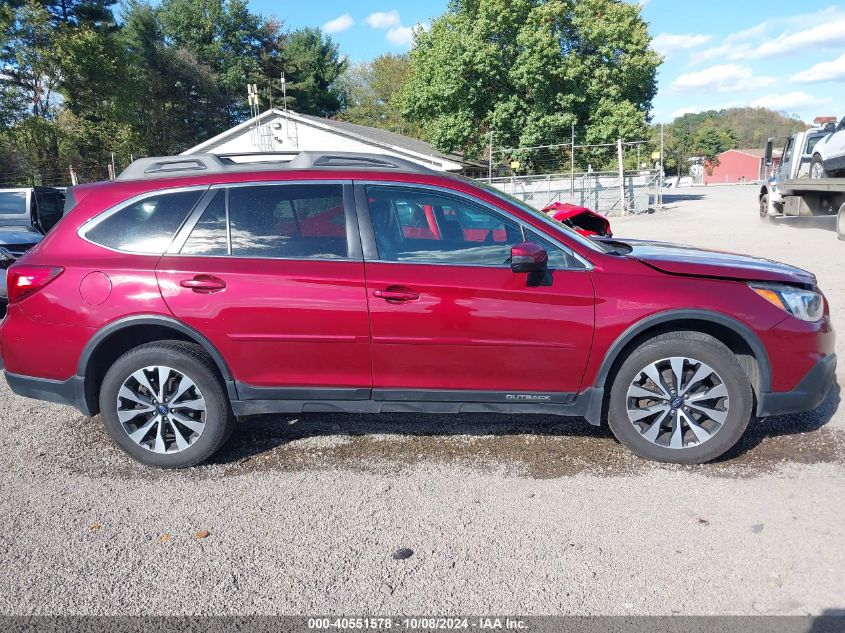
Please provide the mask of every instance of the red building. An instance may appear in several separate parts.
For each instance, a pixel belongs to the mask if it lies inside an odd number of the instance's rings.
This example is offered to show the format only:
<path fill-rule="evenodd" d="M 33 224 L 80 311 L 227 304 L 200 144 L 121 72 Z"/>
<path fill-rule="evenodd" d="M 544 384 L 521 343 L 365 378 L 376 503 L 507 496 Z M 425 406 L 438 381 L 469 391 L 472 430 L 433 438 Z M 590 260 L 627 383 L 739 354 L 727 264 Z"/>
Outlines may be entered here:
<path fill-rule="evenodd" d="M 766 178 L 768 172 L 777 167 L 780 157 L 773 157 L 773 165 L 769 167 L 764 167 L 764 149 L 733 149 L 718 154 L 719 165 L 705 164 L 704 177 L 704 184 L 717 184 L 751 182 Z"/>

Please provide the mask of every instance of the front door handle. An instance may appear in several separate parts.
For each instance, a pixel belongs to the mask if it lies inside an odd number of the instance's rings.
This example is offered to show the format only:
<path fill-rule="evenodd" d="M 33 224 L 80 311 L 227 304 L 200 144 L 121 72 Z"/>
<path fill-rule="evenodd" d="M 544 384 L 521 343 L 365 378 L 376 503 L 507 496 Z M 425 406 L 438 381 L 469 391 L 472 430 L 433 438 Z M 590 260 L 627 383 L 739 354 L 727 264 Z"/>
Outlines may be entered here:
<path fill-rule="evenodd" d="M 420 294 L 414 291 L 405 288 L 397 287 L 390 287 L 384 290 L 376 290 L 372 293 L 375 297 L 383 299 L 390 302 L 403 302 L 419 300 Z"/>
<path fill-rule="evenodd" d="M 206 294 L 219 291 L 225 289 L 226 285 L 225 281 L 213 275 L 201 274 L 193 276 L 193 278 L 180 281 L 180 286 L 201 294 Z"/>

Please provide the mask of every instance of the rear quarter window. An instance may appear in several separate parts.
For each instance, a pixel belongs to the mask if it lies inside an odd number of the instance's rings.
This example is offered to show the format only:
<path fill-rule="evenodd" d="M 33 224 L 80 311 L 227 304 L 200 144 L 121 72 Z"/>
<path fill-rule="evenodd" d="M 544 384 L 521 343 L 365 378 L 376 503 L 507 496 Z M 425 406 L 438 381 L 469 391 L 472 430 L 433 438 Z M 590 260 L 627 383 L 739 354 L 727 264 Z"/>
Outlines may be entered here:
<path fill-rule="evenodd" d="M 116 250 L 137 253 L 161 254 L 167 250 L 176 233 L 199 200 L 205 190 L 195 190 L 165 193 L 149 196 L 122 208 L 98 221 L 83 233 L 86 239 L 102 246 Z"/>

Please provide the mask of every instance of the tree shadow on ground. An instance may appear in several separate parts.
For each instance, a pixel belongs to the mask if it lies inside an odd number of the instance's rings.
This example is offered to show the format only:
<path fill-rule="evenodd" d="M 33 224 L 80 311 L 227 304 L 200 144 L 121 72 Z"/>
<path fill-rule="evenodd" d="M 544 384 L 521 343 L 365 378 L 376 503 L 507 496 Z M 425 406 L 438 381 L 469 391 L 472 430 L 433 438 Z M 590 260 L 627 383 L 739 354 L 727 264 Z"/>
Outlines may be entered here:
<path fill-rule="evenodd" d="M 649 463 L 635 457 L 616 441 L 606 425 L 595 428 L 582 419 L 545 415 L 459 414 L 384 414 L 376 415 L 307 413 L 299 414 L 254 416 L 241 423 L 231 441 L 212 459 L 212 463 L 238 465 L 238 469 L 295 470 L 340 467 L 396 470 L 424 461 L 441 461 L 475 467 L 479 462 L 517 465 L 518 469 L 538 478 L 565 476 L 585 471 L 606 474 L 622 474 L 646 467 Z M 708 467 L 707 473 L 737 475 L 725 469 L 736 467 L 749 474 L 783 463 L 838 463 L 844 460 L 845 435 L 824 427 L 831 421 L 840 404 L 840 391 L 838 385 L 824 403 L 812 412 L 752 421 L 738 444 Z"/>

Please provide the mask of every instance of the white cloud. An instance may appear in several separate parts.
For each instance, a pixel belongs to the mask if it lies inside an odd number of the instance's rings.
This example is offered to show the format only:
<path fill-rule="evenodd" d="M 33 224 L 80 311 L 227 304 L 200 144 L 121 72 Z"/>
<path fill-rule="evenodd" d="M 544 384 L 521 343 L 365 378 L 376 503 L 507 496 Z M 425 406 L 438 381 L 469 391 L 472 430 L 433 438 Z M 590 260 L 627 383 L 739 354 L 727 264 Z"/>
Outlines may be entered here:
<path fill-rule="evenodd" d="M 795 91 L 787 93 L 770 94 L 751 101 L 749 105 L 753 107 L 763 107 L 778 111 L 782 111 L 803 110 L 828 104 L 832 100 L 814 96 L 802 91 Z"/>
<path fill-rule="evenodd" d="M 725 36 L 723 40 L 725 44 L 736 43 L 744 43 L 748 40 L 762 36 L 770 26 L 770 22 L 768 20 L 760 23 L 754 26 Z"/>
<path fill-rule="evenodd" d="M 722 44 L 722 45 L 711 47 L 700 52 L 694 56 L 693 61 L 701 63 L 729 58 L 733 54 L 737 53 L 739 48 L 749 46 L 744 44 L 737 44 L 733 45 L 729 44 Z"/>
<path fill-rule="evenodd" d="M 831 47 L 842 48 L 845 44 L 845 18 L 835 21 L 817 25 L 811 28 L 796 32 L 786 32 L 773 39 L 764 42 L 748 52 L 747 57 L 753 59 L 758 59 L 788 55 L 801 50 Z"/>
<path fill-rule="evenodd" d="M 376 29 L 388 29 L 400 26 L 400 14 L 395 10 L 384 12 L 376 12 L 369 15 L 365 20 L 367 24 Z"/>
<path fill-rule="evenodd" d="M 664 56 L 672 52 L 679 50 L 686 50 L 696 48 L 705 44 L 711 39 L 711 35 L 701 34 L 680 34 L 660 33 L 652 39 L 652 47 L 659 53 Z"/>
<path fill-rule="evenodd" d="M 341 32 L 351 27 L 355 22 L 349 13 L 346 13 L 326 23 L 321 27 L 324 32 L 329 34 Z"/>
<path fill-rule="evenodd" d="M 704 111 L 708 109 L 703 107 L 697 106 L 688 106 L 686 107 L 680 108 L 672 112 L 671 115 L 672 119 L 674 119 L 684 115 L 685 114 L 696 113 Z"/>
<path fill-rule="evenodd" d="M 805 70 L 795 74 L 791 77 L 791 81 L 797 83 L 811 83 L 829 81 L 845 81 L 845 53 L 837 59 L 825 62 L 818 63 Z"/>
<path fill-rule="evenodd" d="M 409 46 L 413 43 L 414 27 L 408 27 L 398 26 L 388 30 L 386 34 L 386 39 L 391 43 L 398 46 Z"/>
<path fill-rule="evenodd" d="M 736 64 L 723 64 L 709 67 L 697 72 L 681 74 L 674 81 L 671 86 L 673 93 L 685 93 L 698 92 L 702 93 L 719 92 L 733 92 L 753 90 L 775 83 L 777 79 L 767 76 L 755 76 L 753 70 L 749 67 Z"/>
<path fill-rule="evenodd" d="M 845 49 L 845 11 L 840 7 L 832 6 L 817 12 L 769 18 L 749 28 L 735 32 L 724 37 L 719 44 L 696 55 L 694 61 L 701 63 L 719 59 L 734 60 L 764 59 L 795 54 L 799 52 L 822 49 Z"/>

